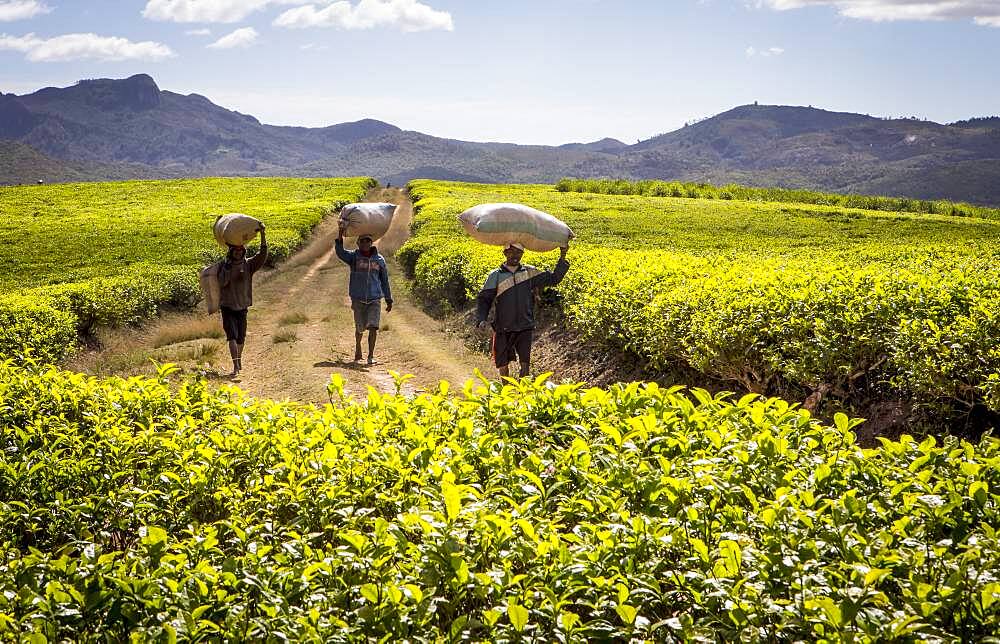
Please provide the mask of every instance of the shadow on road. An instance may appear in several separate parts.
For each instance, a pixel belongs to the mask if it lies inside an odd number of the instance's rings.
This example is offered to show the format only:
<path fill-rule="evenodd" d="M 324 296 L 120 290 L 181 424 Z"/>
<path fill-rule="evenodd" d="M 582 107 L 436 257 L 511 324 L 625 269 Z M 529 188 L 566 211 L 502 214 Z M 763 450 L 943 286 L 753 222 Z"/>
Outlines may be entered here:
<path fill-rule="evenodd" d="M 362 362 L 347 361 L 339 359 L 334 361 L 323 361 L 312 364 L 314 367 L 321 368 L 337 368 L 348 369 L 358 371 L 366 371 L 368 367 L 366 363 Z"/>

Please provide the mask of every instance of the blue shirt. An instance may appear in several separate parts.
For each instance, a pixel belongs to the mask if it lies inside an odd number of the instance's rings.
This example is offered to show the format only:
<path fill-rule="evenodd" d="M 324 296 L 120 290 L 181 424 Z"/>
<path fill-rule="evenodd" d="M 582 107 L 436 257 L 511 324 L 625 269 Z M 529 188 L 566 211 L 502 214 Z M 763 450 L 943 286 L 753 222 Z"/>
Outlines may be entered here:
<path fill-rule="evenodd" d="M 342 239 L 336 239 L 335 244 L 335 250 L 338 257 L 350 266 L 349 294 L 352 299 L 369 303 L 384 298 L 387 302 L 392 303 L 386 263 L 384 257 L 379 254 L 376 248 L 372 247 L 370 256 L 366 256 L 360 252 L 345 250 Z"/>

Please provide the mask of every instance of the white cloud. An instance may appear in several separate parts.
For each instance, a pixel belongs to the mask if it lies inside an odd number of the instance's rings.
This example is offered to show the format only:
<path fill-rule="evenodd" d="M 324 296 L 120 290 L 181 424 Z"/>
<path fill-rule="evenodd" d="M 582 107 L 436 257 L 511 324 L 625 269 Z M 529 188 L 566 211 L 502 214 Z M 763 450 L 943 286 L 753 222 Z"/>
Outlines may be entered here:
<path fill-rule="evenodd" d="M 840 14 L 852 18 L 875 21 L 913 20 L 918 21 L 970 19 L 981 25 L 1000 27 L 1000 4 L 995 0 L 756 0 L 756 6 L 769 8 L 782 11 L 814 6 L 831 6 L 836 8 Z"/>
<path fill-rule="evenodd" d="M 745 51 L 747 57 L 759 56 L 764 57 L 779 56 L 781 55 L 786 51 L 782 48 L 778 47 L 770 47 L 765 49 L 759 50 L 752 46 L 749 46 Z"/>
<path fill-rule="evenodd" d="M 142 14 L 146 19 L 161 21 L 182 22 L 229 23 L 238 22 L 255 12 L 263 9 L 270 5 L 288 5 L 303 4 L 310 0 L 148 0 Z"/>
<path fill-rule="evenodd" d="M 410 32 L 439 29 L 450 31 L 454 29 L 451 13 L 437 10 L 416 0 L 361 0 L 355 5 L 346 0 L 339 0 L 322 7 L 312 4 L 287 10 L 275 19 L 273 25 L 289 28 L 330 27 L 349 30 L 368 29 L 379 27 L 396 27 L 404 31 Z"/>
<path fill-rule="evenodd" d="M 207 36 L 211 35 L 211 30 L 207 28 L 202 28 L 200 29 L 194 29 L 185 31 L 185 34 L 191 36 Z"/>
<path fill-rule="evenodd" d="M 220 49 L 244 48 L 250 46 L 256 42 L 259 34 L 254 28 L 250 27 L 238 29 L 223 37 L 208 46 L 209 48 Z"/>
<path fill-rule="evenodd" d="M 301 45 L 300 45 L 299 49 L 303 51 L 326 51 L 330 48 L 327 44 L 306 43 Z"/>
<path fill-rule="evenodd" d="M 38 15 L 51 12 L 53 10 L 41 2 L 34 0 L 12 0 L 8 1 L 0 1 L 0 22 L 20 20 L 32 18 Z"/>
<path fill-rule="evenodd" d="M 153 41 L 133 42 L 124 38 L 99 36 L 92 33 L 67 34 L 47 39 L 39 38 L 32 33 L 18 37 L 0 33 L 0 50 L 10 50 L 23 52 L 27 60 L 33 62 L 62 62 L 80 60 L 116 61 L 137 60 L 153 62 L 175 56 L 174 52 L 165 45 Z"/>
<path fill-rule="evenodd" d="M 280 14 L 273 22 L 277 26 L 293 28 L 316 27 L 334 27 L 344 29 L 368 29 L 378 27 L 396 27 L 404 31 L 419 31 L 435 29 L 453 30 L 452 16 L 449 12 L 436 10 L 418 0 L 359 0 L 356 4 L 351 0 L 148 0 L 141 15 L 150 20 L 186 23 L 235 23 L 243 20 L 252 14 L 272 6 L 297 6 Z"/>

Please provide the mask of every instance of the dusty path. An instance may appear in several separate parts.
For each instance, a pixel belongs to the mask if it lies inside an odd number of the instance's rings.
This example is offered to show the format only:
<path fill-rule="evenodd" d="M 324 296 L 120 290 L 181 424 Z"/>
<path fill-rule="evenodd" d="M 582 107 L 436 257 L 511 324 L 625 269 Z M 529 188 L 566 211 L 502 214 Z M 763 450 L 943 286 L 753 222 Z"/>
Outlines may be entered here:
<path fill-rule="evenodd" d="M 458 387 L 473 376 L 475 368 L 490 375 L 489 357 L 467 350 L 460 339 L 445 332 L 441 323 L 428 316 L 411 300 L 399 268 L 389 259 L 390 280 L 394 298 L 394 310 L 383 314 L 375 357 L 380 363 L 371 367 L 353 362 L 354 336 L 353 317 L 347 292 L 348 268 L 332 251 L 337 228 L 335 216 L 320 224 L 307 246 L 275 270 L 255 277 L 254 305 L 249 314 L 248 337 L 243 356 L 243 371 L 236 384 L 254 396 L 319 403 L 328 402 L 327 386 L 333 373 L 341 373 L 351 394 L 363 397 L 370 386 L 386 393 L 397 389 L 390 371 L 414 375 L 403 388 L 406 393 L 437 386 L 442 379 Z M 84 371 L 125 373 L 150 370 L 149 359 L 174 362 L 188 371 L 199 369 L 215 380 L 222 380 L 232 365 L 222 338 L 206 339 L 197 335 L 218 334 L 219 321 L 200 312 L 169 316 L 146 327 L 142 332 L 106 339 L 107 349 L 81 357 L 74 366 Z M 366 199 L 401 204 L 389 232 L 375 244 L 388 259 L 407 238 L 413 208 L 404 192 L 397 189 L 374 189 Z M 180 341 L 165 344 L 174 335 Z"/>
<path fill-rule="evenodd" d="M 335 218 L 327 218 L 301 256 L 306 260 L 292 258 L 287 268 L 277 270 L 256 292 L 250 325 L 250 339 L 245 348 L 240 386 L 255 395 L 271 398 L 288 398 L 312 402 L 325 402 L 331 373 L 341 373 L 353 394 L 363 394 L 369 385 L 381 391 L 395 391 L 395 382 L 389 371 L 413 375 L 405 389 L 436 387 L 441 379 L 459 384 L 472 377 L 475 367 L 485 371 L 489 361 L 466 350 L 460 341 L 441 332 L 440 324 L 421 311 L 409 298 L 398 267 L 390 261 L 390 278 L 394 291 L 394 308 L 389 314 L 384 312 L 375 355 L 380 364 L 370 367 L 354 363 L 354 323 L 347 290 L 348 267 L 335 256 L 332 246 L 336 235 Z M 387 235 L 375 243 L 383 255 L 391 257 L 407 237 L 413 208 L 400 189 L 375 190 L 368 195 L 367 201 L 385 201 L 402 204 Z M 222 368 L 229 366 L 225 355 L 217 355 L 216 363 Z M 275 342 L 291 332 L 296 338 L 288 342 Z M 306 318 L 301 324 L 289 323 L 289 318 Z"/>

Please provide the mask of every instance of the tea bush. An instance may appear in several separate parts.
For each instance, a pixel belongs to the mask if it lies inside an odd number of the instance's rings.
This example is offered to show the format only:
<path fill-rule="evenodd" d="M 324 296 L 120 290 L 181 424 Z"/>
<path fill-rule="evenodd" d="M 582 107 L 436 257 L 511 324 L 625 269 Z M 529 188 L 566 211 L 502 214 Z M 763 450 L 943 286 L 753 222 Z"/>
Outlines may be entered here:
<path fill-rule="evenodd" d="M 487 273 L 503 260 L 499 249 L 480 245 L 466 236 L 454 216 L 473 204 L 490 201 L 517 201 L 548 211 L 567 222 L 577 234 L 569 255 L 572 268 L 559 289 L 567 323 L 584 336 L 644 356 L 654 368 L 680 364 L 745 391 L 802 398 L 817 390 L 844 402 L 899 396 L 926 406 L 952 406 L 963 413 L 981 401 L 997 410 L 989 379 L 1000 372 L 1000 287 L 995 271 L 1000 259 L 1000 222 L 969 217 L 877 213 L 814 205 L 586 194 L 556 191 L 550 186 L 501 186 L 414 180 L 410 186 L 418 209 L 415 235 L 400 252 L 401 263 L 415 275 L 415 293 L 458 306 L 474 298 Z M 526 262 L 550 267 L 555 256 L 527 254 Z"/>
<path fill-rule="evenodd" d="M 39 360 L 47 362 L 55 362 L 62 358 L 70 347 L 74 346 L 77 338 L 76 321 L 71 313 L 56 308 L 49 304 L 29 296 L 0 297 L 0 355 L 15 357 L 21 361 L 30 355 Z"/>
<path fill-rule="evenodd" d="M 748 187 L 735 184 L 719 186 L 703 183 L 689 183 L 673 181 L 647 180 L 634 181 L 622 179 L 579 179 L 565 178 L 556 183 L 556 189 L 563 192 L 582 192 L 606 194 L 754 201 L 813 204 L 891 212 L 904 212 L 990 218 L 1000 218 L 1000 210 L 966 203 L 943 200 L 921 200 L 908 198 L 850 194 L 825 193 L 802 189 Z"/>
<path fill-rule="evenodd" d="M 293 641 L 410 640 L 896 641 L 986 641 L 1000 630 L 1000 443 L 901 439 L 870 450 L 858 448 L 845 415 L 826 427 L 783 401 L 748 395 L 739 399 L 636 383 L 601 390 L 533 381 L 475 384 L 407 397 L 371 393 L 364 401 L 343 396 L 342 382 L 331 382 L 332 403 L 322 408 L 248 399 L 234 387 L 215 391 L 196 379 L 173 390 L 161 379 L 106 380 L 7 362 L 0 367 L 0 639 L 75 641 L 289 640 Z"/>

